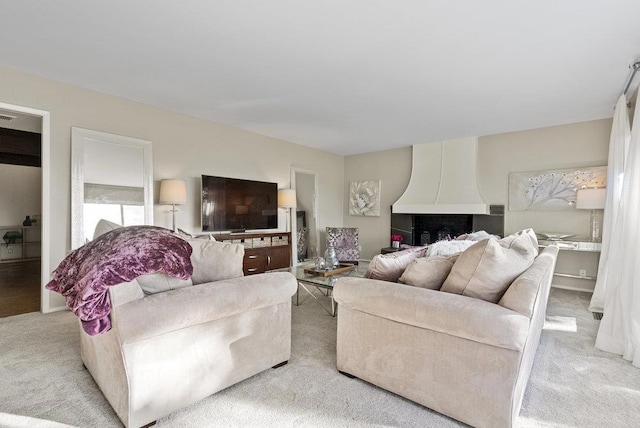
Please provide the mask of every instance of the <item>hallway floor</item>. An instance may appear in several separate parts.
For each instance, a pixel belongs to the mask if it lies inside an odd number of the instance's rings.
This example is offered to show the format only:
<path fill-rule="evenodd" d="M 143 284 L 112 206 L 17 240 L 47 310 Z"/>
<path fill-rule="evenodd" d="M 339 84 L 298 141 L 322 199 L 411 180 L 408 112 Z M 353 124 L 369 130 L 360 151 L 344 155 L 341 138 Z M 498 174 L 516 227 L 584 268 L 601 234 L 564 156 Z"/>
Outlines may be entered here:
<path fill-rule="evenodd" d="M 35 261 L 8 263 L 4 263 L 0 264 L 0 317 L 4 317 L 26 313 L 40 311 L 41 301 L 40 271 L 41 269 L 39 259 Z"/>

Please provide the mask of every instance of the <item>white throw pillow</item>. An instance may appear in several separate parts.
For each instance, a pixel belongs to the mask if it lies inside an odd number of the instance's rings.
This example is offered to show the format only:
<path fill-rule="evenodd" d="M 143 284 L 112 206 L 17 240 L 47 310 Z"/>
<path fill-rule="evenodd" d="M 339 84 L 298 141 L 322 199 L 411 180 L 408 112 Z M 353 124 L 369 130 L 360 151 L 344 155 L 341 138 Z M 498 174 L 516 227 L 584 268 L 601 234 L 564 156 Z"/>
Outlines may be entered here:
<path fill-rule="evenodd" d="M 496 235 L 489 234 L 489 233 L 483 230 L 479 231 L 464 234 L 457 237 L 456 236 L 456 240 L 463 240 L 478 241 L 486 239 L 493 237 L 493 238 L 500 239 L 500 236 Z"/>
<path fill-rule="evenodd" d="M 456 254 L 464 251 L 476 242 L 469 240 L 444 240 L 442 241 L 438 241 L 430 245 L 429 246 L 426 252 L 427 257 L 433 256 L 437 256 L 441 255 L 443 256 Z"/>
<path fill-rule="evenodd" d="M 468 296 L 491 302 L 497 303 L 513 281 L 521 274 L 530 267 L 538 253 L 537 238 L 532 229 L 527 229 L 499 240 L 493 238 L 477 242 L 462 253 L 459 256 L 443 285 L 441 291 Z"/>

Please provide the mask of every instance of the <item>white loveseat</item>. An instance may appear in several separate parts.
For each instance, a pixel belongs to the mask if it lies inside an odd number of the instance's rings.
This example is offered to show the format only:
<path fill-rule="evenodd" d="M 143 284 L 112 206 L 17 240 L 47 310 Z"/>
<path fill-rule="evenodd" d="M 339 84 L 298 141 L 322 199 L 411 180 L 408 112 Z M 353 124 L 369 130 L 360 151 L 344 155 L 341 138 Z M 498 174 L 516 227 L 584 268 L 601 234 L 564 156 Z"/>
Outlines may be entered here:
<path fill-rule="evenodd" d="M 344 374 L 356 377 L 402 396 L 451 417 L 476 427 L 511 427 L 518 415 L 544 324 L 548 295 L 558 251 L 556 246 L 545 248 L 522 274 L 515 279 L 494 303 L 466 295 L 365 278 L 340 278 L 334 288 L 334 298 L 339 303 L 337 337 L 337 369 Z M 486 276 L 481 286 L 487 286 Z"/>
<path fill-rule="evenodd" d="M 205 249 L 201 251 L 194 247 L 194 283 L 197 276 L 216 274 L 216 270 L 222 271 L 222 279 L 148 295 L 144 293 L 138 280 L 120 284 L 109 288 L 112 328 L 104 334 L 89 337 L 80 327 L 82 361 L 126 427 L 140 427 L 262 371 L 288 362 L 291 350 L 291 298 L 297 286 L 294 276 L 287 272 L 271 273 L 242 277 L 243 246 L 236 244 L 210 243 L 204 242 Z"/>

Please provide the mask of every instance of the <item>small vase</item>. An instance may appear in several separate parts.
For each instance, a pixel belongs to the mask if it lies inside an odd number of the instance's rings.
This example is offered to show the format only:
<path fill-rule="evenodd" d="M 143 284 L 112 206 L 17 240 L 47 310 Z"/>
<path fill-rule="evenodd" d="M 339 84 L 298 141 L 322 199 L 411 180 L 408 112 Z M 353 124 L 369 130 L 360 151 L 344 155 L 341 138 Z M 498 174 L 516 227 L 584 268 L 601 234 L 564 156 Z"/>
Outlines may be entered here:
<path fill-rule="evenodd" d="M 324 258 L 326 263 L 326 267 L 330 268 L 334 268 L 338 265 L 338 261 L 336 252 L 334 247 L 332 246 L 328 246 L 325 252 L 325 256 Z"/>
<path fill-rule="evenodd" d="M 30 216 L 26 216 L 26 217 L 22 224 L 24 225 L 22 226 L 31 226 L 32 224 L 32 220 L 31 222 Z"/>
<path fill-rule="evenodd" d="M 395 248 L 399 248 L 400 244 L 400 242 L 398 241 L 392 241 L 392 247 Z"/>

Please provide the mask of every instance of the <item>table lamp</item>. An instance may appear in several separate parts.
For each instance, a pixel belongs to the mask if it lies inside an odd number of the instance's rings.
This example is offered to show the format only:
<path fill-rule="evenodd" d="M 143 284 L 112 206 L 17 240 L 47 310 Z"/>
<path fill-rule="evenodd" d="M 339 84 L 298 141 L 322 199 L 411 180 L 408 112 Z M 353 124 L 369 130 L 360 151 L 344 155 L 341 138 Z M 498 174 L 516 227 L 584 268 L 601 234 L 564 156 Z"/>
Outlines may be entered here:
<path fill-rule="evenodd" d="M 287 210 L 288 217 L 287 222 L 287 232 L 290 226 L 291 209 L 296 208 L 297 204 L 296 193 L 295 189 L 282 189 L 278 191 L 278 207 L 283 208 Z"/>
<path fill-rule="evenodd" d="M 604 209 L 605 205 L 606 188 L 586 188 L 577 190 L 576 209 L 587 209 L 591 210 L 591 242 L 602 242 L 602 222 L 603 212 L 599 211 Z"/>
<path fill-rule="evenodd" d="M 176 210 L 175 206 L 178 205 L 186 204 L 187 200 L 187 193 L 185 181 L 176 179 L 167 179 L 165 180 L 161 180 L 160 187 L 159 204 L 166 205 L 172 205 L 173 221 L 173 231 L 176 231 L 176 227 L 175 216 Z"/>

